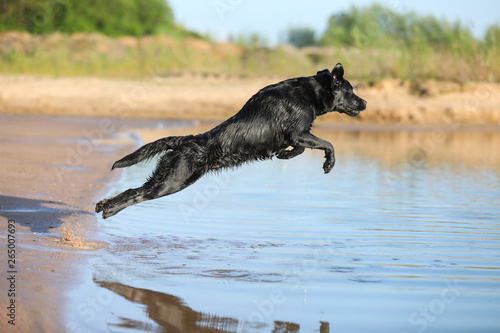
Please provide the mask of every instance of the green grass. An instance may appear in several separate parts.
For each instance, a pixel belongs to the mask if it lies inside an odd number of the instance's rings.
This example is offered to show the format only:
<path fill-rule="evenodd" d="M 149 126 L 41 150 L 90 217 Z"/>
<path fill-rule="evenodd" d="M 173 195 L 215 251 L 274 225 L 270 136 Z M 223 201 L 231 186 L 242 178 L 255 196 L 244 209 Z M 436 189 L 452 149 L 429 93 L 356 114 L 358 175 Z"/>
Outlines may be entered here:
<path fill-rule="evenodd" d="M 321 69 L 331 68 L 340 61 L 346 69 L 346 76 L 352 79 L 365 82 L 376 82 L 389 78 L 408 80 L 423 80 L 427 79 L 449 81 L 464 83 L 468 81 L 500 81 L 500 60 L 498 49 L 494 47 L 476 47 L 473 53 L 464 55 L 459 52 L 448 49 L 390 47 L 386 48 L 326 47 L 315 47 L 299 49 L 282 46 L 271 48 L 256 46 L 233 46 L 228 50 L 219 50 L 217 45 L 202 39 L 178 39 L 166 36 L 144 39 L 134 45 L 130 45 L 120 40 L 95 34 L 81 35 L 59 35 L 52 35 L 24 37 L 25 42 L 11 45 L 22 45 L 9 49 L 3 46 L 0 38 L 0 73 L 60 76 L 140 77 L 155 72 L 158 76 L 185 73 L 200 73 L 210 75 L 252 76 L 273 75 L 286 77 L 310 75 Z M 19 33 L 12 33 L 12 38 L 22 40 Z"/>

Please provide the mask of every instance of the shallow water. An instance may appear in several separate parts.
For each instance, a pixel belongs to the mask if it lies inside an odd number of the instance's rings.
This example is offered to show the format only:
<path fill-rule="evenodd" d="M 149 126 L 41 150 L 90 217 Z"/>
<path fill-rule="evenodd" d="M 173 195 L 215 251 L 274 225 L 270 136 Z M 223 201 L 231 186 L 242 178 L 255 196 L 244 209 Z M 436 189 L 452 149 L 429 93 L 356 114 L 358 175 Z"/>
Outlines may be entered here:
<path fill-rule="evenodd" d="M 81 332 L 419 332 L 498 332 L 500 328 L 500 138 L 499 132 L 477 133 L 438 132 L 359 132 L 322 129 L 315 133 L 332 141 L 336 149 L 337 164 L 328 176 L 322 172 L 322 152 L 309 151 L 291 160 L 273 160 L 246 165 L 238 169 L 208 175 L 187 189 L 171 196 L 133 206 L 100 224 L 103 238 L 111 244 L 91 261 L 81 287 L 73 293 L 68 318 L 68 331 Z M 144 164 L 126 170 L 121 180 L 113 186 L 111 195 L 140 185 L 153 168 L 153 164 Z"/>

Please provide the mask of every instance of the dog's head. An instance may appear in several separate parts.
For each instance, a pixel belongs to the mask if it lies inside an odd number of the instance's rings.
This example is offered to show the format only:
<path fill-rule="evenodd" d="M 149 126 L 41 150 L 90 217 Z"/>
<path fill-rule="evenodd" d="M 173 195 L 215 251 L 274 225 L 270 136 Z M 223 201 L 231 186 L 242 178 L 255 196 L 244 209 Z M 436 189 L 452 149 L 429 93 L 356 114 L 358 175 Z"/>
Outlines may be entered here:
<path fill-rule="evenodd" d="M 332 69 L 333 92 L 334 98 L 333 107 L 332 111 L 336 111 L 340 113 L 344 113 L 350 116 L 354 117 L 358 115 L 361 111 L 365 110 L 367 102 L 359 97 L 353 93 L 353 89 L 352 85 L 348 81 L 343 78 L 344 74 L 344 70 L 343 65 L 339 63 Z"/>

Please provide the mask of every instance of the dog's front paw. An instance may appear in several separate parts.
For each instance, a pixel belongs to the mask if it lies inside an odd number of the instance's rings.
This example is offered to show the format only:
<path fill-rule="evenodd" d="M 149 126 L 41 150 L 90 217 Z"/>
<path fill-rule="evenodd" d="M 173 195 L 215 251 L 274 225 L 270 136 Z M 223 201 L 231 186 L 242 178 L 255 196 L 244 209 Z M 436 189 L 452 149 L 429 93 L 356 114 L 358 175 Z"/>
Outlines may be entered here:
<path fill-rule="evenodd" d="M 333 158 L 327 158 L 323 166 L 323 167 L 325 174 L 328 174 L 333 168 L 335 164 L 335 159 Z"/>

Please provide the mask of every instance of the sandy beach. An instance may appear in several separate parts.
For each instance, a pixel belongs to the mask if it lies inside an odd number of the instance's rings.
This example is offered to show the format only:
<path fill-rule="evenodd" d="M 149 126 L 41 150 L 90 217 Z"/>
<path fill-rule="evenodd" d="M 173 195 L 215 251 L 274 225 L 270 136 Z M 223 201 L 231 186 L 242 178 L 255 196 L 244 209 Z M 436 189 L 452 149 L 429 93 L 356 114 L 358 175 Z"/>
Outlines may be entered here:
<path fill-rule="evenodd" d="M 12 271 L 16 271 L 14 284 L 15 290 L 12 298 L 2 297 L 1 306 L 5 313 L 10 300 L 15 298 L 15 326 L 2 319 L 0 323 L 1 332 L 64 332 L 64 311 L 66 291 L 80 279 L 79 266 L 93 250 L 105 246 L 105 242 L 99 241 L 93 209 L 97 196 L 106 193 L 106 184 L 109 179 L 109 165 L 115 157 L 105 149 L 111 145 L 123 148 L 131 146 L 132 142 L 117 135 L 121 125 L 116 121 L 106 129 L 100 119 L 78 119 L 44 116 L 0 115 L 0 134 L 2 162 L 0 166 L 0 215 L 2 219 L 2 242 L 7 242 L 7 220 L 15 220 L 15 262 Z M 5 292 L 11 287 L 6 278 L 1 278 L 0 289 Z"/>
<path fill-rule="evenodd" d="M 99 238 L 97 218 L 93 211 L 95 202 L 106 194 L 111 179 L 118 180 L 119 172 L 110 173 L 110 165 L 136 144 L 129 134 L 132 128 L 155 128 L 157 119 L 188 120 L 200 120 L 210 123 L 201 127 L 203 130 L 237 112 L 247 99 L 265 85 L 279 81 L 275 78 L 221 80 L 214 78 L 189 77 L 171 78 L 146 77 L 141 80 L 114 80 L 91 78 L 53 78 L 26 76 L 0 76 L 0 152 L 2 159 L 0 166 L 0 215 L 2 219 L 2 242 L 7 242 L 7 227 L 9 219 L 15 221 L 15 274 L 15 298 L 0 298 L 0 306 L 3 310 L 0 328 L 1 332 L 65 332 L 64 306 L 66 294 L 80 279 L 79 263 L 83 263 L 95 250 L 106 246 L 106 242 Z M 428 84 L 428 93 L 424 98 L 410 94 L 408 85 L 394 81 L 387 81 L 372 87 L 359 87 L 358 94 L 368 101 L 368 109 L 357 119 L 334 114 L 323 117 L 318 123 L 326 125 L 385 127 L 402 126 L 446 126 L 450 131 L 474 125 L 490 129 L 500 124 L 500 85 L 472 83 L 462 87 L 452 84 Z M 9 324 L 4 315 L 11 299 L 15 299 L 15 325 Z M 1 292 L 5 293 L 13 286 L 4 268 L 0 285 Z M 155 137 L 145 135 L 147 142 Z"/>

